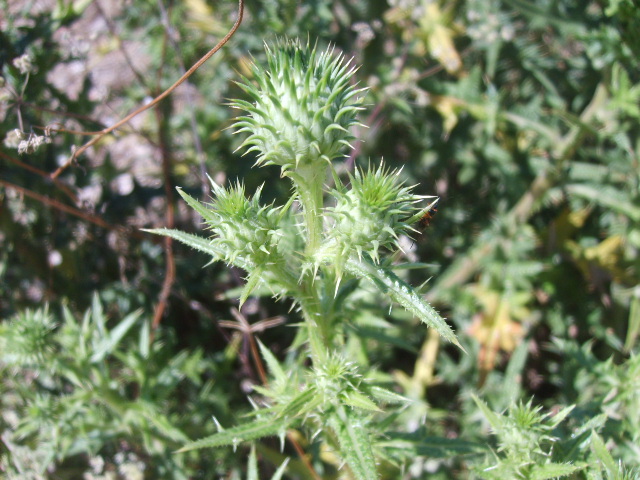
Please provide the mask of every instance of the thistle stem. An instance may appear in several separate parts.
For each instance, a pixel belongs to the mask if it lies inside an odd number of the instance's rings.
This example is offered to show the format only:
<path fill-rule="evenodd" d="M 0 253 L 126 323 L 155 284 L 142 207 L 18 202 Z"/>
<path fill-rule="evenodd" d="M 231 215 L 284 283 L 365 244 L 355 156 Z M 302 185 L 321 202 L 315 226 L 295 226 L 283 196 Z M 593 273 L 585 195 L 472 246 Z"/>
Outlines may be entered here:
<path fill-rule="evenodd" d="M 323 301 L 324 293 L 322 286 L 326 280 L 325 276 L 316 277 L 315 272 L 307 271 L 300 280 L 298 288 L 299 295 L 295 296 L 300 306 L 307 329 L 311 357 L 314 365 L 323 365 L 327 358 L 332 347 L 331 320 L 331 308 L 327 306 L 325 301 Z"/>
<path fill-rule="evenodd" d="M 305 165 L 300 161 L 298 165 L 294 170 L 285 173 L 294 183 L 303 211 L 303 217 L 307 238 L 305 256 L 312 261 L 321 244 L 323 227 L 322 209 L 323 205 L 323 188 L 328 168 L 324 162 L 318 162 Z M 318 292 L 316 282 L 323 280 L 315 278 L 315 274 L 306 274 L 302 280 L 303 298 L 300 303 L 308 332 L 310 351 L 313 363 L 317 365 L 322 365 L 327 357 L 330 346 L 330 338 L 328 330 L 328 322 Z"/>
<path fill-rule="evenodd" d="M 307 242 L 305 253 L 307 257 L 312 257 L 319 248 L 322 240 L 322 227 L 323 187 L 326 175 L 326 164 L 323 163 L 297 167 L 294 171 L 287 172 L 286 175 L 290 177 L 295 184 L 299 199 L 303 209 L 303 216 L 307 237 Z"/>

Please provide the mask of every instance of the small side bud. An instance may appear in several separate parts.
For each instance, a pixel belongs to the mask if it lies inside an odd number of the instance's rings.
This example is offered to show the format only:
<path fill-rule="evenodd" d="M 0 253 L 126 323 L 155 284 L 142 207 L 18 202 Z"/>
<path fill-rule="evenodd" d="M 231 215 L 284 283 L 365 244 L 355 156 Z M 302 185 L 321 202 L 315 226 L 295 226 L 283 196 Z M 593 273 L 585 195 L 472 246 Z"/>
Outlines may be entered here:
<path fill-rule="evenodd" d="M 327 235 L 330 240 L 322 253 L 323 258 L 329 256 L 328 248 L 341 256 L 355 251 L 360 257 L 365 252 L 375 260 L 379 260 L 380 248 L 396 248 L 399 236 L 412 230 L 410 220 L 421 209 L 415 205 L 426 197 L 412 194 L 412 188 L 404 186 L 399 176 L 400 172 L 396 170 L 389 171 L 382 164 L 376 170 L 370 169 L 366 172 L 357 170 L 350 177 L 351 188 L 340 187 L 331 192 L 336 200 L 335 207 L 328 209 L 327 213 L 333 220 L 333 224 Z"/>

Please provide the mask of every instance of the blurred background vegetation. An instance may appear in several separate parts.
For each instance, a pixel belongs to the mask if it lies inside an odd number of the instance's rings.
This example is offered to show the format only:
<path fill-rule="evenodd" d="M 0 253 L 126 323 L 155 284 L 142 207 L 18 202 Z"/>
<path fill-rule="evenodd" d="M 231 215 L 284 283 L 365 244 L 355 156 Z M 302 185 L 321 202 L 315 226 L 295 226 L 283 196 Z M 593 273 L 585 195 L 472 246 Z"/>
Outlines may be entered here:
<path fill-rule="evenodd" d="M 266 296 L 252 299 L 235 312 L 243 272 L 217 264 L 202 268 L 206 257 L 139 230 L 167 226 L 198 232 L 199 221 L 174 194 L 177 185 L 203 201 L 209 196 L 206 172 L 219 183 L 242 178 L 250 192 L 265 181 L 263 199 L 281 204 L 289 195 L 287 183 L 274 181 L 275 167 L 250 169 L 256 159 L 233 152 L 243 140 L 226 129 L 237 113 L 227 106 L 228 99 L 245 97 L 234 82 L 263 60 L 263 44 L 281 36 L 307 38 L 323 47 L 332 43 L 359 66 L 354 81 L 369 88 L 354 150 L 337 167 L 341 173 L 381 161 L 398 168 L 419 194 L 440 196 L 438 212 L 427 229 L 399 254 L 422 266 L 404 273 L 413 284 L 425 283 L 424 294 L 453 325 L 468 356 L 440 342 L 428 330 L 400 310 L 354 311 L 344 349 L 414 402 L 393 420 L 394 431 L 405 431 L 406 450 L 387 455 L 382 478 L 512 478 L 483 470 L 497 462 L 509 463 L 508 439 L 491 434 L 478 395 L 496 413 L 528 400 L 550 412 L 576 404 L 567 418 L 547 435 L 568 440 L 553 452 L 594 469 L 571 473 L 577 478 L 617 478 L 619 459 L 628 473 L 640 467 L 640 363 L 636 357 L 640 324 L 640 164 L 640 8 L 635 0 L 572 2 L 568 0 L 386 0 L 256 0 L 247 3 L 243 24 L 230 42 L 154 110 L 147 111 L 96 144 L 54 178 L 53 174 L 88 137 L 44 130 L 99 131 L 163 91 L 225 35 L 237 16 L 237 3 L 230 1 L 0 1 L 0 251 L 1 472 L 9 478 L 245 478 L 247 450 L 224 449 L 172 454 L 186 441 L 216 432 L 212 415 L 229 425 L 252 408 L 246 397 L 259 379 L 249 349 L 253 332 L 280 358 L 287 358 L 295 329 L 274 325 L 299 321 L 289 305 Z M 293 451 L 274 442 L 257 446 L 263 472 L 274 472 L 284 457 L 292 456 L 286 478 L 311 478 Z M 323 478 L 337 478 L 339 466 L 309 438 L 304 443 Z M 605 448 L 617 462 L 609 469 Z"/>

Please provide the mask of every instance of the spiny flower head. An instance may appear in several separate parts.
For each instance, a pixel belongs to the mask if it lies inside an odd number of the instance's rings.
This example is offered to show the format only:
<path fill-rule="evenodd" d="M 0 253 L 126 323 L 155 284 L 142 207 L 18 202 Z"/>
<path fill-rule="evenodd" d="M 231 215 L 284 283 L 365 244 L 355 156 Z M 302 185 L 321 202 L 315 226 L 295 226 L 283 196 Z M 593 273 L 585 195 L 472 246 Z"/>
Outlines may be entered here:
<path fill-rule="evenodd" d="M 326 359 L 325 363 L 314 368 L 313 379 L 316 385 L 317 391 L 322 394 L 329 403 L 335 403 L 336 398 L 347 389 L 355 389 L 358 384 L 362 381 L 362 377 L 358 372 L 357 365 L 353 362 L 347 361 L 342 354 L 333 351 Z"/>
<path fill-rule="evenodd" d="M 34 311 L 28 309 L 20 313 L 13 319 L 8 322 L 4 322 L 0 327 L 0 348 L 2 348 L 3 362 L 13 365 L 29 367 L 38 369 L 52 367 L 45 362 L 54 352 L 51 341 L 51 337 L 57 325 L 49 314 L 47 306 Z"/>
<path fill-rule="evenodd" d="M 242 145 L 251 147 L 246 152 L 254 151 L 258 154 L 258 164 L 278 164 L 285 170 L 322 161 L 328 162 L 340 155 L 343 146 L 348 146 L 352 137 L 348 129 L 358 123 L 355 119 L 360 101 L 357 95 L 363 91 L 350 84 L 350 80 L 355 70 L 342 54 L 334 55 L 334 47 L 318 54 L 315 47 L 302 46 L 298 40 L 278 40 L 273 47 L 266 46 L 268 65 L 266 69 L 253 64 L 253 75 L 256 85 L 246 78 L 239 85 L 252 97 L 252 103 L 242 100 L 235 100 L 231 105 L 244 111 L 246 115 L 239 117 L 234 125 L 236 132 L 249 132 L 249 136 Z"/>
<path fill-rule="evenodd" d="M 421 208 L 415 205 L 426 197 L 411 193 L 412 187 L 406 187 L 400 179 L 400 171 L 396 170 L 390 171 L 381 164 L 376 170 L 370 169 L 366 172 L 356 169 L 354 175 L 350 175 L 350 189 L 341 186 L 332 192 L 337 204 L 326 213 L 335 221 L 329 233 L 335 247 L 339 247 L 345 253 L 355 250 L 360 257 L 365 251 L 375 260 L 379 260 L 379 249 L 383 247 L 390 248 L 397 243 L 398 236 L 411 230 L 411 224 Z"/>
<path fill-rule="evenodd" d="M 209 209 L 210 214 L 206 220 L 207 225 L 215 234 L 213 241 L 225 250 L 227 261 L 232 264 L 236 257 L 243 257 L 258 266 L 281 259 L 277 252 L 277 244 L 280 238 L 279 220 L 281 216 L 281 209 L 269 205 L 265 206 L 260 205 L 261 186 L 250 200 L 245 195 L 244 185 L 239 183 L 226 189 L 212 182 L 214 197 Z"/>

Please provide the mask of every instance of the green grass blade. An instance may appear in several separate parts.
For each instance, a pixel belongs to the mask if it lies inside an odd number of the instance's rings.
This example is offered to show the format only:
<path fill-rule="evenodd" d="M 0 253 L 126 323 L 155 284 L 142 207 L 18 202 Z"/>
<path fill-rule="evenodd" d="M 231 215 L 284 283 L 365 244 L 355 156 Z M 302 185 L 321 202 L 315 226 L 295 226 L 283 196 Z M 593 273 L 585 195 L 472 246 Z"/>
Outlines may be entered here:
<path fill-rule="evenodd" d="M 103 338 L 95 348 L 94 352 L 90 359 L 91 363 L 96 363 L 102 361 L 108 354 L 112 353 L 117 345 L 135 323 L 142 313 L 142 310 L 137 310 L 127 316 Z"/>

